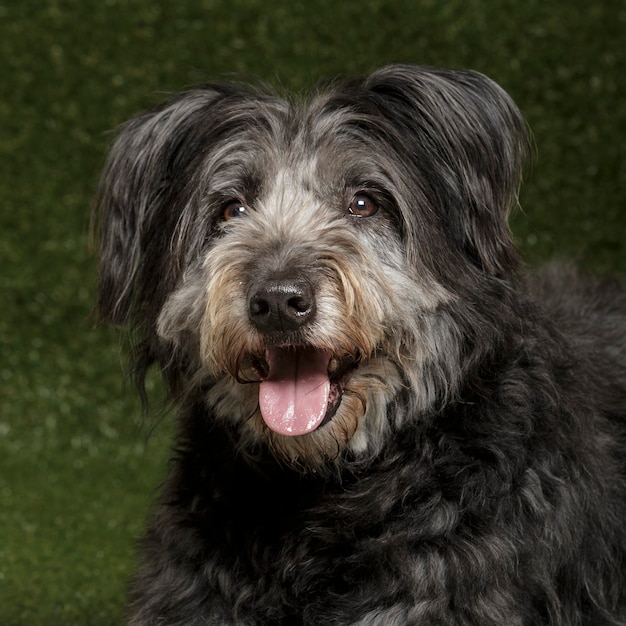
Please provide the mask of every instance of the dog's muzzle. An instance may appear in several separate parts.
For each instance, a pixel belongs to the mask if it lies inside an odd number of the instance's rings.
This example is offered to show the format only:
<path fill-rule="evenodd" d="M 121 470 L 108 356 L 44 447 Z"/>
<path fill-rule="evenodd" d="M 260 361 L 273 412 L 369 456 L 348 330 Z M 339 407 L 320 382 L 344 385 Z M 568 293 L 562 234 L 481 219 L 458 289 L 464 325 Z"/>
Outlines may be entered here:
<path fill-rule="evenodd" d="M 276 433 L 289 436 L 305 435 L 317 429 L 332 418 L 340 403 L 347 374 L 353 369 L 352 363 L 339 362 L 330 351 L 313 346 L 306 342 L 303 331 L 314 320 L 316 313 L 315 288 L 306 278 L 294 277 L 262 280 L 251 288 L 248 295 L 248 315 L 250 322 L 263 337 L 266 345 L 265 354 L 253 357 L 253 364 L 261 380 L 259 395 L 259 406 L 264 423 Z"/>

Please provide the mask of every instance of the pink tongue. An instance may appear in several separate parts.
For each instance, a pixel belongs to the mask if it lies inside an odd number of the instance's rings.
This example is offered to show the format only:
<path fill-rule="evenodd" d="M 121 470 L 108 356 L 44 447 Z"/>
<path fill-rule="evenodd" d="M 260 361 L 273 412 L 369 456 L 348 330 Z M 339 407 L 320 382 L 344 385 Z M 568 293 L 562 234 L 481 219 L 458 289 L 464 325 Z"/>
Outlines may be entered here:
<path fill-rule="evenodd" d="M 261 414 L 268 427 L 279 434 L 293 436 L 306 434 L 316 429 L 323 420 L 327 412 L 330 389 L 330 383 L 327 372 L 330 356 L 326 351 L 309 348 L 269 348 L 268 353 L 269 375 L 260 385 L 259 400 Z"/>

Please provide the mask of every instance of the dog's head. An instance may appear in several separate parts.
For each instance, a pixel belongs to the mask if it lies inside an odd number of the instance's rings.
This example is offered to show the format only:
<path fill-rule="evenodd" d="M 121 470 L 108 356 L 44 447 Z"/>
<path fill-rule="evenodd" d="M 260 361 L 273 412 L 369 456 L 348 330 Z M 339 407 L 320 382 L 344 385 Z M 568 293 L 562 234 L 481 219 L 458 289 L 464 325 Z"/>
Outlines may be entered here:
<path fill-rule="evenodd" d="M 485 321 L 476 312 L 517 269 L 518 261 L 507 224 L 509 210 L 515 204 L 527 140 L 525 124 L 511 100 L 496 84 L 478 73 L 397 65 L 385 67 L 364 78 L 347 79 L 301 103 L 249 87 L 216 83 L 182 94 L 125 124 L 112 151 L 99 186 L 96 207 L 100 253 L 99 312 L 104 321 L 134 327 L 141 339 L 143 364 L 157 360 L 176 394 L 202 396 L 213 419 L 227 421 L 240 433 L 242 445 L 268 445 L 281 459 L 316 469 L 343 454 L 365 455 L 379 449 L 390 430 L 436 406 L 456 388 L 473 329 Z"/>

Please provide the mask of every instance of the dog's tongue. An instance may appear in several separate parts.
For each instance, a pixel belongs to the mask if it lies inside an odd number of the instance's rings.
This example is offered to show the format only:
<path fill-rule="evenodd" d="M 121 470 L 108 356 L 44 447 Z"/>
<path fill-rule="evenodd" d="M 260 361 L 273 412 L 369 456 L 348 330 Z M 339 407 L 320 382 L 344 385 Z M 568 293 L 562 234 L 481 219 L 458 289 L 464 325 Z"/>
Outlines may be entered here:
<path fill-rule="evenodd" d="M 259 402 L 262 417 L 268 427 L 279 434 L 293 436 L 306 434 L 316 429 L 324 419 L 328 408 L 330 382 L 327 374 L 330 356 L 326 351 L 309 348 L 279 348 L 273 347 L 268 350 L 269 375 L 260 385 Z"/>

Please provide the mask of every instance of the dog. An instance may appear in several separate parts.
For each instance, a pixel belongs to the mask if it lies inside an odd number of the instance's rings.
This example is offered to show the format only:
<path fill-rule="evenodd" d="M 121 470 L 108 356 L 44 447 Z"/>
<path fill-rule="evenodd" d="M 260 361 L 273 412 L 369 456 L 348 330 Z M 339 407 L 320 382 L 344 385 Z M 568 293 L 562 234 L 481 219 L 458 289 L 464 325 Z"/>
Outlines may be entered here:
<path fill-rule="evenodd" d="M 123 125 L 110 152 L 93 204 L 99 253 L 99 318 L 130 331 L 134 371 L 140 386 L 152 364 L 161 369 L 170 401 L 177 407 L 177 435 L 170 472 L 143 539 L 138 570 L 129 588 L 129 626 L 271 625 L 562 626 L 626 624 L 626 291 L 618 280 L 596 279 L 554 264 L 536 273 L 526 272 L 508 225 L 531 146 L 526 122 L 512 100 L 496 83 L 476 72 L 394 64 L 360 77 L 345 77 L 318 88 L 309 97 L 285 97 L 260 84 L 212 83 L 181 93 Z"/>

